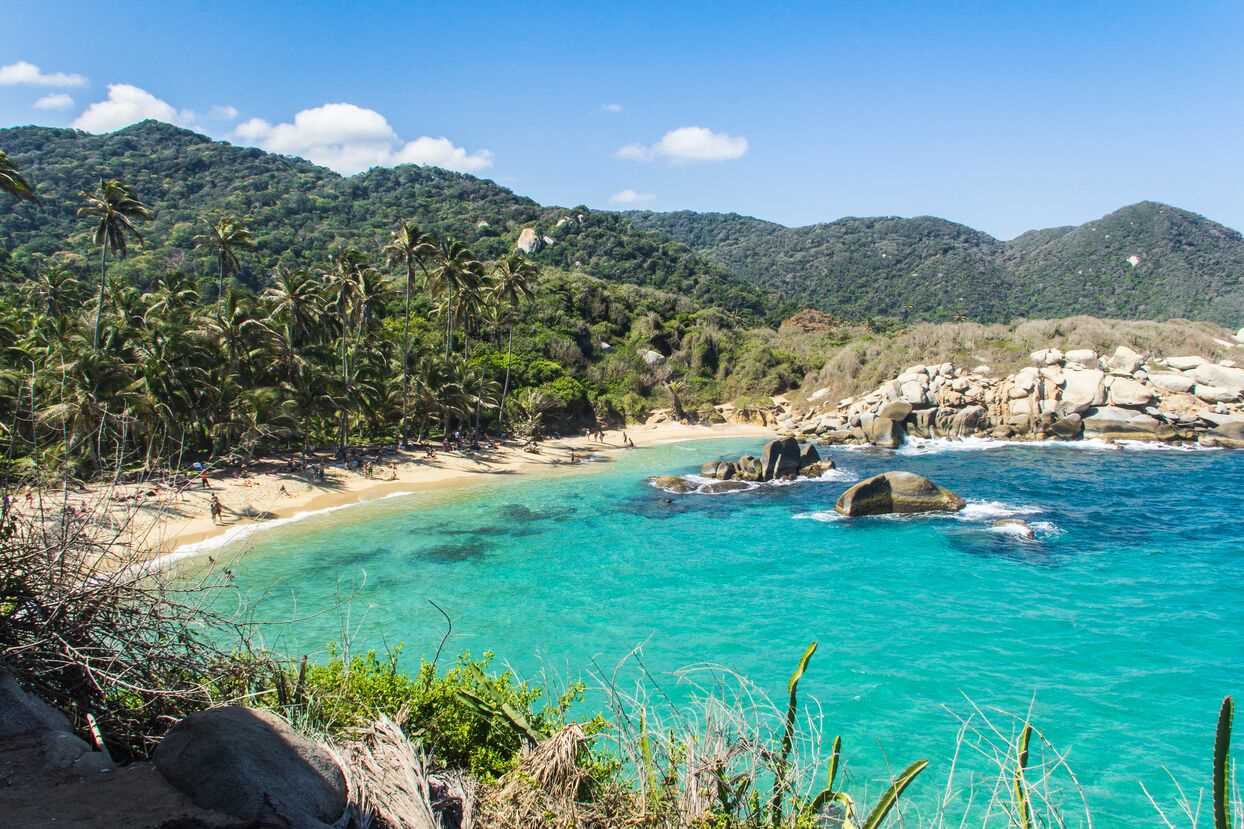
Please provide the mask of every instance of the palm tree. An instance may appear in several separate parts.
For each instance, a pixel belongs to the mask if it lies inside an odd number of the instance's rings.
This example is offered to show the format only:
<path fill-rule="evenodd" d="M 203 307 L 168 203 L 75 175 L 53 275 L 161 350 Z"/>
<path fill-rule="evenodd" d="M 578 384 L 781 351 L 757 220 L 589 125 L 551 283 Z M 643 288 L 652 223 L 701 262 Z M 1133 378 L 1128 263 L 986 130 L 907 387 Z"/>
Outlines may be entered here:
<path fill-rule="evenodd" d="M 250 230 L 235 217 L 230 215 L 225 215 L 218 218 L 214 224 L 208 220 L 209 232 L 194 236 L 193 241 L 195 248 L 206 248 L 214 252 L 219 261 L 218 292 L 218 302 L 223 296 L 225 279 L 239 271 L 241 265 L 237 255 L 238 249 L 254 249 L 256 245 Z"/>
<path fill-rule="evenodd" d="M 86 202 L 76 211 L 79 218 L 91 218 L 95 220 L 93 244 L 99 246 L 101 255 L 101 271 L 94 327 L 93 348 L 98 350 L 99 346 L 101 316 L 104 303 L 106 284 L 106 256 L 109 251 L 119 258 L 125 258 L 128 250 L 128 238 L 131 234 L 142 243 L 142 239 L 133 223 L 134 219 L 149 219 L 151 211 L 137 198 L 129 187 L 116 179 L 101 181 L 95 193 L 81 192 L 80 197 Z"/>
<path fill-rule="evenodd" d="M 409 393 L 410 348 L 409 330 L 410 322 L 410 305 L 414 268 L 416 264 L 426 273 L 425 260 L 436 252 L 434 237 L 421 231 L 411 222 L 403 221 L 392 235 L 390 241 L 383 250 L 388 266 L 403 265 L 405 270 L 403 334 L 402 410 L 399 434 L 404 440 L 407 426 L 407 404 Z"/>
<path fill-rule="evenodd" d="M 293 349 L 297 349 L 310 342 L 324 339 L 320 326 L 322 322 L 322 307 L 319 282 L 303 272 L 281 269 L 277 274 L 271 287 L 265 289 L 262 295 L 268 309 L 267 320 L 283 326 L 285 338 Z"/>
<path fill-rule="evenodd" d="M 444 309 L 446 320 L 446 342 L 445 359 L 447 364 L 452 349 L 453 331 L 456 313 L 469 294 L 477 293 L 483 277 L 483 266 L 465 245 L 455 240 L 442 242 L 437 252 L 437 267 L 429 276 L 429 293 L 441 295 L 445 302 Z"/>
<path fill-rule="evenodd" d="M 501 417 L 504 418 L 504 409 L 510 381 L 514 316 L 521 305 L 531 300 L 534 295 L 532 284 L 540 271 L 537 266 L 521 254 L 516 252 L 497 262 L 493 271 L 493 280 L 490 292 L 494 301 L 499 304 L 507 307 L 508 331 L 505 374 L 501 397 Z"/>
<path fill-rule="evenodd" d="M 33 189 L 10 161 L 6 153 L 0 149 L 0 191 L 6 192 L 19 199 L 25 199 L 38 203 L 39 200 Z"/>

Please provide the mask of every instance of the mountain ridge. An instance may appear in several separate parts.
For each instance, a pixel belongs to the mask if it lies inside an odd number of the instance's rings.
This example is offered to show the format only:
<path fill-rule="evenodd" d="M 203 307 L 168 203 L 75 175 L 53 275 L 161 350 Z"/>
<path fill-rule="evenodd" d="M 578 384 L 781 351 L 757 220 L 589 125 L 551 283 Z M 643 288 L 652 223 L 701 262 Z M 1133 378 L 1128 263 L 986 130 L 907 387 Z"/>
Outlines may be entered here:
<path fill-rule="evenodd" d="M 849 318 L 896 314 L 905 319 L 951 319 L 963 317 L 987 321 L 1086 314 L 1108 317 L 1159 319 L 1186 317 L 1239 326 L 1244 320 L 1244 239 L 1239 232 L 1193 212 L 1154 201 L 1140 201 L 1083 224 L 1030 230 L 1006 242 L 959 223 L 935 217 L 851 217 L 794 228 L 736 214 L 629 211 L 634 224 L 667 234 L 757 286 Z"/>
<path fill-rule="evenodd" d="M 533 256 L 539 262 L 617 282 L 653 287 L 771 322 L 800 307 L 814 307 L 848 320 L 893 318 L 901 321 L 971 319 L 987 322 L 1080 314 L 1124 318 L 1194 318 L 1235 326 L 1244 322 L 1244 239 L 1239 232 L 1190 211 L 1148 200 L 1129 205 L 1087 223 L 1026 231 L 1008 242 L 940 216 L 852 216 L 795 228 L 737 213 L 609 211 L 542 205 L 487 179 L 437 168 L 406 165 L 343 176 L 303 159 L 237 146 L 161 122 L 147 121 L 105 135 L 31 125 L 0 130 L 0 143 L 43 195 L 43 205 L 24 205 L 0 215 L 0 246 L 19 262 L 65 250 L 88 253 L 88 227 L 72 215 L 78 194 L 103 177 L 122 177 L 157 213 L 143 231 L 150 245 L 119 268 L 140 280 L 172 261 L 206 272 L 210 258 L 190 243 L 204 215 L 228 211 L 244 217 L 257 235 L 260 251 L 245 261 L 241 281 L 258 288 L 276 266 L 312 267 L 345 244 L 376 250 L 399 220 L 410 218 L 431 230 L 463 240 L 482 257 L 493 258 L 512 250 L 520 232 L 530 226 L 542 243 Z"/>

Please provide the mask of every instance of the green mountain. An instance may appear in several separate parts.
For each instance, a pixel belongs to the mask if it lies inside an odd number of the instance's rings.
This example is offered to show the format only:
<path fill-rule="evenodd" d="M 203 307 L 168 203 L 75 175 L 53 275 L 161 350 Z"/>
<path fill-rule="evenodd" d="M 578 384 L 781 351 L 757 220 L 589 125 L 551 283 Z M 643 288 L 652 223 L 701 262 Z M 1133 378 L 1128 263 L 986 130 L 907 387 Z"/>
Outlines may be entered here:
<path fill-rule="evenodd" d="M 545 243 L 533 257 L 542 263 L 608 280 L 657 288 L 751 315 L 762 315 L 770 304 L 762 292 L 666 236 L 635 228 L 624 214 L 542 206 L 490 181 L 431 167 L 379 168 L 347 178 L 306 161 L 224 143 L 165 123 L 146 121 L 113 133 L 97 136 L 74 130 L 27 127 L 0 130 L 0 144 L 39 192 L 43 204 L 0 213 L 0 246 L 18 261 L 64 250 L 90 255 L 89 226 L 74 216 L 79 191 L 92 189 L 100 178 L 120 178 L 156 213 L 141 229 L 148 245 L 122 267 L 141 282 L 189 256 L 198 273 L 212 273 L 211 256 L 193 250 L 192 237 L 203 230 L 204 216 L 220 211 L 242 216 L 258 241 L 257 253 L 245 257 L 241 281 L 256 287 L 266 282 L 276 264 L 311 265 L 324 261 L 333 250 L 349 244 L 376 251 L 400 219 L 412 219 L 425 228 L 466 242 L 479 257 L 492 258 L 512 250 L 523 228 L 532 228 Z"/>
<path fill-rule="evenodd" d="M 26 127 L 0 130 L 0 145 L 34 184 L 44 201 L 0 214 L 0 248 L 19 263 L 65 250 L 91 256 L 88 225 L 73 216 L 78 194 L 102 177 L 121 177 L 156 213 L 143 229 L 148 244 L 118 270 L 142 284 L 172 265 L 205 275 L 214 272 L 211 257 L 191 244 L 206 215 L 225 211 L 241 216 L 257 235 L 258 251 L 245 257 L 240 280 L 256 288 L 266 283 L 277 264 L 316 266 L 343 245 L 375 251 L 401 217 L 465 242 L 481 257 L 493 258 L 513 248 L 522 230 L 531 228 L 544 246 L 532 255 L 541 263 L 614 282 L 654 288 L 771 322 L 800 307 L 814 307 L 846 319 L 946 320 L 960 318 L 990 321 L 1083 314 L 1140 319 L 1194 318 L 1237 326 L 1244 318 L 1244 237 L 1197 214 L 1147 201 L 1081 226 L 1031 231 L 1008 242 L 936 217 L 847 218 L 796 229 L 736 214 L 623 212 L 542 206 L 490 181 L 435 168 L 406 166 L 344 177 L 306 161 L 224 143 L 151 120 L 101 137 L 72 130 Z"/>
<path fill-rule="evenodd" d="M 630 212 L 632 223 L 679 240 L 755 286 L 776 292 L 794 303 L 805 304 L 849 318 L 891 316 L 906 319 L 944 320 L 962 317 L 984 321 L 1004 321 L 1018 317 L 1047 318 L 1078 314 L 1137 319 L 1193 318 L 1238 326 L 1244 319 L 1244 238 L 1237 232 L 1191 212 L 1152 202 L 1141 202 L 1080 226 L 1031 231 L 1007 243 L 965 226 L 932 217 L 845 218 L 835 222 L 792 228 L 735 214 Z"/>

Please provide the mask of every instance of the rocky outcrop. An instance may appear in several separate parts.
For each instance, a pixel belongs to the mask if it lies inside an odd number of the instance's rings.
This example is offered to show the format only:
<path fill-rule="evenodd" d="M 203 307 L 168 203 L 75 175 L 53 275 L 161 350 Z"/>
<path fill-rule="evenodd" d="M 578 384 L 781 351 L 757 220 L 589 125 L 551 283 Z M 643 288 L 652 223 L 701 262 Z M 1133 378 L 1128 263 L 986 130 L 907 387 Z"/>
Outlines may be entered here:
<path fill-rule="evenodd" d="M 757 459 L 751 455 L 743 455 L 736 462 L 722 461 L 710 461 L 701 466 L 701 476 L 724 481 L 762 482 L 783 479 L 791 479 L 797 476 L 818 477 L 834 467 L 833 460 L 822 457 L 815 447 L 810 444 L 801 450 L 799 443 L 793 436 L 768 442 L 763 448 L 761 458 Z M 667 489 L 677 489 L 672 486 L 662 486 Z"/>
<path fill-rule="evenodd" d="M 522 230 L 515 244 L 516 249 L 526 254 L 532 254 L 541 250 L 545 244 L 544 239 L 532 228 L 529 227 Z"/>
<path fill-rule="evenodd" d="M 1229 436 L 1213 436 L 1210 422 L 1199 415 L 1207 403 L 1218 414 L 1244 416 L 1244 370 L 1228 359 L 1217 363 L 1195 355 L 1159 359 L 1145 356 L 1123 344 L 1111 351 L 1042 349 L 1030 354 L 1031 365 L 1005 377 L 993 377 L 983 365 L 969 371 L 948 364 L 910 366 L 870 392 L 834 402 L 826 394 L 807 401 L 805 411 L 786 405 L 774 416 L 779 434 L 833 444 L 854 443 L 894 449 L 910 437 L 955 439 L 976 436 L 1015 439 L 1076 439 L 1082 437 L 1135 440 L 1196 440 L 1204 436 L 1229 442 Z"/>
<path fill-rule="evenodd" d="M 280 817 L 298 826 L 314 827 L 334 823 L 346 808 L 346 783 L 343 773 L 326 749 L 295 732 L 287 723 L 269 712 L 230 705 L 198 713 L 183 719 L 167 733 L 154 754 L 154 764 L 161 774 L 202 808 L 216 810 L 245 820 L 262 821 Z"/>
<path fill-rule="evenodd" d="M 854 485 L 844 492 L 835 505 L 835 510 L 839 513 L 851 517 L 902 513 L 951 512 L 962 510 L 967 504 L 964 500 L 950 491 L 921 476 L 909 472 L 895 471 L 871 477 Z"/>

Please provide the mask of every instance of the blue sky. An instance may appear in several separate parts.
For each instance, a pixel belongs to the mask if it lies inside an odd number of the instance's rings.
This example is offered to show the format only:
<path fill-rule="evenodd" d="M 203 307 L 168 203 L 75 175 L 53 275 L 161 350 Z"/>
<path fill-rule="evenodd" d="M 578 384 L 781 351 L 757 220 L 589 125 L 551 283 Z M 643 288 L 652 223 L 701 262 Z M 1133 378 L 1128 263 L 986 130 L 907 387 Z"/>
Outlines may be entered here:
<path fill-rule="evenodd" d="M 822 2 L 767 8 L 757 2 L 600 4 L 171 2 L 60 3 L 8 0 L 0 56 L 0 124 L 78 125 L 99 132 L 146 114 L 179 122 L 219 138 L 304 155 L 347 171 L 374 163 L 433 162 L 483 175 L 547 204 L 735 211 L 796 226 L 853 215 L 940 215 L 1006 238 L 1031 228 L 1082 222 L 1143 198 L 1168 202 L 1244 229 L 1244 3 L 898 3 Z"/>

